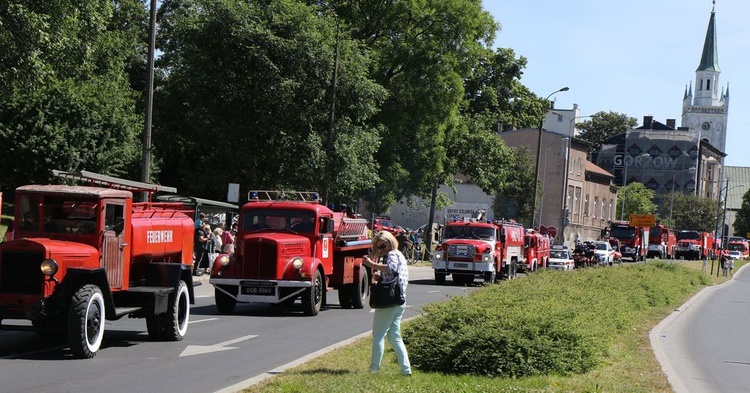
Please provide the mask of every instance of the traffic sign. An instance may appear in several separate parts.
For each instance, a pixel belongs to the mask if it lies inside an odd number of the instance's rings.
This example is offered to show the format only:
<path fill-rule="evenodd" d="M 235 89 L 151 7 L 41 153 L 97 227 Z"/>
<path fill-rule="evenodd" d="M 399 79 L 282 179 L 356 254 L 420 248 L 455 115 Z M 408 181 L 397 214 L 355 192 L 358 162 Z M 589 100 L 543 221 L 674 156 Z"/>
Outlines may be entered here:
<path fill-rule="evenodd" d="M 651 227 L 655 225 L 655 216 L 652 214 L 629 214 L 629 225 L 633 227 Z"/>

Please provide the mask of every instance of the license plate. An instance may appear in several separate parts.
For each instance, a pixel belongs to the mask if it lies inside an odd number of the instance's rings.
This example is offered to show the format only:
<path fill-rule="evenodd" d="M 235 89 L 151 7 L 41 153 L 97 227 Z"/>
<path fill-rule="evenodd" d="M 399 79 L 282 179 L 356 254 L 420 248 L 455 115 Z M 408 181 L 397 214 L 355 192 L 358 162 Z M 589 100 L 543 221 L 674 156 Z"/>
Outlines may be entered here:
<path fill-rule="evenodd" d="M 275 296 L 275 287 L 270 287 L 248 286 L 242 286 L 242 293 L 246 295 Z"/>
<path fill-rule="evenodd" d="M 469 266 L 469 264 L 467 263 L 454 263 L 454 268 L 468 268 Z"/>

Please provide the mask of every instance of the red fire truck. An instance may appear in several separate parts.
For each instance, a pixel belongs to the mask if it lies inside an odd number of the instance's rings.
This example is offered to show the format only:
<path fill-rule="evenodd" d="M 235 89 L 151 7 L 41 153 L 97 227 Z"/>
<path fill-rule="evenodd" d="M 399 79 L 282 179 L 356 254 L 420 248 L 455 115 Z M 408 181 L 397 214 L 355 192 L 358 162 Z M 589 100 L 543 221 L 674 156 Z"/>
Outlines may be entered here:
<path fill-rule="evenodd" d="M 727 247 L 728 251 L 741 251 L 743 258 L 748 258 L 750 255 L 750 246 L 747 240 L 741 237 L 729 237 Z"/>
<path fill-rule="evenodd" d="M 608 236 L 610 241 L 615 238 L 620 244 L 620 251 L 623 258 L 627 257 L 631 258 L 633 262 L 637 261 L 645 257 L 648 246 L 649 233 L 648 228 L 634 227 L 629 225 L 628 221 L 615 221 L 610 224 Z"/>
<path fill-rule="evenodd" d="M 682 230 L 676 234 L 677 237 L 676 258 L 683 258 L 689 260 L 693 260 L 702 259 L 702 257 L 710 258 L 713 256 L 715 244 L 714 238 L 712 233 L 693 230 Z"/>
<path fill-rule="evenodd" d="M 522 262 L 519 266 L 526 272 L 534 272 L 538 267 L 547 268 L 550 257 L 550 240 L 549 236 L 541 234 L 532 229 L 527 229 L 524 238 L 524 258 Z"/>
<path fill-rule="evenodd" d="M 675 234 L 665 226 L 659 223 L 655 224 L 657 225 L 651 227 L 649 231 L 649 241 L 647 257 L 649 258 L 670 259 L 675 259 L 676 246 L 677 242 Z"/>
<path fill-rule="evenodd" d="M 209 282 L 214 285 L 216 306 L 220 313 L 233 313 L 237 303 L 259 303 L 291 305 L 300 297 L 304 315 L 317 315 L 326 302 L 326 293 L 329 288 L 337 289 L 340 307 L 360 309 L 367 303 L 371 273 L 362 263 L 362 257 L 368 253 L 372 242 L 367 236 L 367 219 L 348 217 L 346 212 L 336 212 L 320 204 L 318 194 L 313 192 L 259 190 L 248 192 L 248 202 L 241 208 L 234 255 L 221 255 L 214 261 Z"/>
<path fill-rule="evenodd" d="M 436 283 L 440 285 L 444 284 L 447 275 L 451 275 L 454 283 L 458 285 L 465 285 L 473 282 L 476 275 L 481 275 L 485 282 L 491 283 L 496 281 L 498 273 L 503 278 L 514 278 L 523 257 L 524 237 L 524 230 L 522 226 L 512 222 L 497 222 L 477 221 L 469 219 L 468 221 L 458 221 L 446 223 L 443 230 L 442 242 L 432 254 L 432 263 Z"/>
<path fill-rule="evenodd" d="M 107 185 L 113 188 L 59 185 L 31 185 L 19 187 L 15 193 L 15 240 L 0 244 L 0 323 L 18 319 L 30 321 L 32 326 L 0 324 L 0 328 L 10 330 L 34 330 L 51 334 L 66 334 L 72 354 L 78 358 L 93 358 L 102 344 L 106 321 L 116 320 L 126 316 L 145 319 L 149 336 L 156 340 L 181 341 L 187 332 L 193 290 L 191 273 L 194 223 L 184 211 L 181 203 L 132 202 L 132 192 L 177 191 L 172 188 L 118 179 L 89 172 L 74 173 L 55 171 L 57 176 Z"/>

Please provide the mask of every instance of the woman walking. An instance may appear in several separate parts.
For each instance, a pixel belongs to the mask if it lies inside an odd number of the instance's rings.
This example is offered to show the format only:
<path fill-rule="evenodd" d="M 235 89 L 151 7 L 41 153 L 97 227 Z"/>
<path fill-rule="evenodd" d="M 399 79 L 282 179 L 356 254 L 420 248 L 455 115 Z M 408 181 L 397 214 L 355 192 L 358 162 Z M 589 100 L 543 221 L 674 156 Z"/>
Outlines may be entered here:
<path fill-rule="evenodd" d="M 411 369 L 407 351 L 401 336 L 401 321 L 405 309 L 405 305 L 383 308 L 378 308 L 374 310 L 372 352 L 370 366 L 370 372 L 378 372 L 384 351 L 384 339 L 387 337 L 397 356 L 401 374 L 406 375 L 411 375 Z M 381 276 L 385 280 L 392 280 L 397 273 L 401 291 L 405 299 L 408 280 L 408 271 L 406 259 L 398 249 L 398 241 L 389 231 L 380 231 L 374 235 L 371 255 L 364 257 L 363 264 L 372 269 L 374 278 Z M 374 262 L 384 255 L 384 263 Z"/>

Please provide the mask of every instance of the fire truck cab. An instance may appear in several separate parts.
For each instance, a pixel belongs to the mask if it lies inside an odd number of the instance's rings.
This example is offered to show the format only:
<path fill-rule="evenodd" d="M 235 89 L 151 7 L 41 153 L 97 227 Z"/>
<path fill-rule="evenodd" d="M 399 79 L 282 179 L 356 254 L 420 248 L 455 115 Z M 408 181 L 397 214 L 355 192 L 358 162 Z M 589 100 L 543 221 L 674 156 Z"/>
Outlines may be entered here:
<path fill-rule="evenodd" d="M 432 254 L 432 263 L 436 283 L 440 285 L 444 284 L 447 275 L 451 275 L 455 284 L 464 285 L 472 283 L 477 275 L 481 276 L 486 283 L 494 283 L 498 277 L 508 279 L 516 277 L 517 269 L 523 258 L 524 236 L 524 228 L 516 223 L 478 221 L 470 219 L 466 221 L 456 221 L 447 223 L 444 227 L 442 237 L 442 242 Z"/>
<path fill-rule="evenodd" d="M 187 331 L 193 294 L 191 272 L 192 258 L 193 222 L 178 203 L 132 202 L 132 191 L 153 192 L 171 188 L 113 178 L 85 171 L 74 173 L 55 171 L 58 176 L 111 187 L 55 185 L 31 185 L 19 187 L 15 194 L 15 240 L 0 244 L 0 328 L 10 330 L 34 330 L 55 334 L 66 334 L 72 355 L 78 358 L 93 358 L 102 344 L 106 321 L 116 320 L 126 316 L 145 319 L 149 336 L 154 339 L 168 341 L 182 340 Z M 30 321 L 31 325 L 2 323 L 18 319 Z"/>
<path fill-rule="evenodd" d="M 209 282 L 214 285 L 216 306 L 220 313 L 232 313 L 238 303 L 260 303 L 290 305 L 300 298 L 304 315 L 317 315 L 326 302 L 327 289 L 337 289 L 341 307 L 360 309 L 367 303 L 371 273 L 362 263 L 362 257 L 369 252 L 372 241 L 367 235 L 367 219 L 349 217 L 346 212 L 335 212 L 320 203 L 316 192 L 270 191 L 249 191 L 248 202 L 241 208 L 234 255 L 222 254 L 214 261 Z"/>

